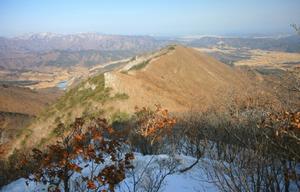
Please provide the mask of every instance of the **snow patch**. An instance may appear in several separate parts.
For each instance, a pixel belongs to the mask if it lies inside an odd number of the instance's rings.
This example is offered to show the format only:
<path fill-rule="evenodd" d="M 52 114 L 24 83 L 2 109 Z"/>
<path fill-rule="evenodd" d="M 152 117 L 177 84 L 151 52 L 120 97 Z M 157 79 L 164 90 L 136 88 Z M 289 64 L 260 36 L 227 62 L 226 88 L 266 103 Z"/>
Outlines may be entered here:
<path fill-rule="evenodd" d="M 204 169 L 201 168 L 201 162 L 192 169 L 186 172 L 182 173 L 178 171 L 166 177 L 161 188 L 161 192 L 185 192 L 200 191 L 211 192 L 218 191 L 217 187 L 212 183 L 206 182 L 209 180 L 206 176 Z M 148 155 L 144 156 L 138 153 L 135 153 L 135 159 L 132 164 L 135 166 L 134 173 L 136 178 L 142 175 L 142 181 L 136 186 L 140 187 L 138 191 L 143 191 L 142 186 L 147 184 L 149 181 L 149 176 L 153 175 L 158 176 L 160 172 L 158 171 L 163 171 L 160 165 L 163 165 L 163 163 L 168 163 L 174 160 L 178 163 L 178 167 L 175 169 L 180 169 L 187 166 L 191 165 L 195 160 L 193 157 L 178 155 L 172 158 L 167 155 Z M 3 192 L 24 192 L 43 191 L 47 191 L 48 185 L 38 184 L 29 181 L 27 186 L 26 183 L 26 179 L 21 178 L 5 186 L 0 190 Z M 115 189 L 118 192 L 132 191 L 133 185 L 133 175 L 128 172 L 126 175 L 126 179 Z M 90 170 L 88 168 L 84 171 Z M 164 167 L 163 169 L 169 169 Z"/>

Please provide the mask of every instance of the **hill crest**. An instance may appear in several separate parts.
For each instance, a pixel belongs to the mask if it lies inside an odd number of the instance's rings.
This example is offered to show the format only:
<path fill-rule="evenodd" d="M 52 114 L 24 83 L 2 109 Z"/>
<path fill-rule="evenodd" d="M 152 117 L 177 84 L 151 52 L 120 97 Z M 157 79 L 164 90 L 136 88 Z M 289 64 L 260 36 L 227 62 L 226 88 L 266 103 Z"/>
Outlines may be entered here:
<path fill-rule="evenodd" d="M 24 132 L 15 142 L 13 146 L 18 148 L 26 146 L 31 147 L 38 145 L 39 146 L 55 140 L 56 136 L 55 130 L 59 122 L 67 124 L 77 117 L 89 118 L 101 115 L 111 121 L 113 121 L 114 117 L 122 114 L 128 116 L 134 112 L 136 106 L 153 108 L 155 104 L 159 104 L 173 113 L 182 114 L 194 111 L 205 111 L 213 106 L 220 106 L 226 108 L 226 103 L 231 99 L 233 93 L 236 93 L 243 98 L 242 93 L 247 89 L 252 87 L 251 82 L 248 77 L 236 69 L 226 65 L 209 56 L 194 49 L 176 45 L 162 49 L 157 52 L 136 57 L 125 63 L 117 69 L 103 74 L 93 75 L 67 91 L 57 102 L 42 113 Z"/>
<path fill-rule="evenodd" d="M 156 104 L 161 104 L 172 111 L 179 112 L 187 111 L 192 108 L 197 108 L 212 104 L 216 100 L 220 99 L 219 95 L 231 89 L 239 89 L 246 85 L 248 79 L 235 69 L 224 64 L 209 56 L 191 48 L 175 45 L 177 46 L 171 46 L 143 59 L 135 59 L 140 62 L 133 62 L 135 66 L 130 63 L 121 69 L 114 71 L 105 73 L 105 87 L 111 87 L 113 91 L 124 92 L 129 96 L 129 100 L 118 102 L 118 108 L 127 111 L 132 111 L 135 105 L 140 106 L 144 106 Z M 200 105 L 196 107 L 196 103 Z"/>

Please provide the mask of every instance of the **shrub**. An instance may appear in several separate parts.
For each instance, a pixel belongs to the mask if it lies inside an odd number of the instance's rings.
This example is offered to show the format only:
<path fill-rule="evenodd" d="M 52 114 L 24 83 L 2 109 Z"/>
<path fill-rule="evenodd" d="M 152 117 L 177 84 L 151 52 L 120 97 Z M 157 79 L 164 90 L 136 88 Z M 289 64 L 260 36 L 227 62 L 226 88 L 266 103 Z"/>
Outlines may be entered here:
<path fill-rule="evenodd" d="M 204 155 L 207 159 L 206 164 L 204 167 L 210 179 L 215 182 L 221 191 L 298 191 L 300 188 L 300 178 L 297 171 L 300 161 L 299 155 L 300 133 L 299 124 L 300 112 L 268 113 L 260 113 L 259 111 L 250 113 L 240 110 L 238 116 L 235 112 L 228 116 L 223 113 L 212 118 L 213 122 L 209 120 L 211 112 L 207 113 L 198 114 L 193 118 L 186 119 L 186 122 L 180 122 L 180 128 L 185 130 L 180 132 L 177 140 L 181 151 L 185 154 L 196 157 L 199 153 Z M 255 113 L 260 114 L 260 118 L 255 117 Z M 246 110 L 254 110 L 252 109 L 243 109 Z"/>
<path fill-rule="evenodd" d="M 130 115 L 128 113 L 124 112 L 116 111 L 118 112 L 113 113 L 110 119 L 111 123 L 121 123 L 126 122 L 130 120 Z"/>
<path fill-rule="evenodd" d="M 12 154 L 8 159 L 0 159 L 0 188 L 5 185 L 14 180 L 18 178 L 27 176 L 35 167 L 33 164 L 28 164 L 24 165 L 22 169 L 18 166 L 20 163 L 24 158 L 28 151 L 26 150 L 14 150 Z"/>
<path fill-rule="evenodd" d="M 21 166 L 25 168 L 28 164 L 36 166 L 32 175 L 27 178 L 36 182 L 41 182 L 50 184 L 48 190 L 59 190 L 62 183 L 65 191 L 76 190 L 70 186 L 79 186 L 80 190 L 96 190 L 94 191 L 107 190 L 114 191 L 115 186 L 125 178 L 125 169 L 132 169 L 131 161 L 134 157 L 132 153 L 126 153 L 123 157 L 121 149 L 123 141 L 115 139 L 109 138 L 109 135 L 114 132 L 108 125 L 105 119 L 97 119 L 87 126 L 82 118 L 77 118 L 71 126 L 71 132 L 55 144 L 49 145 L 45 151 L 42 151 L 36 148 L 32 150 L 32 155 L 22 159 Z M 89 166 L 91 170 L 88 175 L 82 174 L 82 170 Z M 75 173 L 80 175 L 72 180 L 71 178 Z M 102 169 L 96 169 L 101 165 Z"/>
<path fill-rule="evenodd" d="M 150 59 L 147 60 L 142 62 L 136 65 L 132 66 L 129 70 L 129 71 L 132 70 L 139 70 L 145 67 L 149 64 L 150 60 Z"/>
<path fill-rule="evenodd" d="M 114 95 L 114 99 L 121 100 L 125 100 L 129 98 L 129 96 L 125 93 L 117 93 Z"/>
<path fill-rule="evenodd" d="M 176 122 L 175 118 L 171 117 L 166 109 L 162 109 L 159 105 L 156 105 L 156 109 L 157 110 L 153 111 L 148 108 L 141 108 L 143 109 L 136 108 L 135 117 L 136 121 L 134 125 L 130 134 L 130 143 L 144 154 L 154 154 L 158 152 L 159 146 L 164 139 L 172 134 L 172 130 Z"/>
<path fill-rule="evenodd" d="M 168 50 L 175 50 L 175 45 L 172 45 L 168 47 Z"/>

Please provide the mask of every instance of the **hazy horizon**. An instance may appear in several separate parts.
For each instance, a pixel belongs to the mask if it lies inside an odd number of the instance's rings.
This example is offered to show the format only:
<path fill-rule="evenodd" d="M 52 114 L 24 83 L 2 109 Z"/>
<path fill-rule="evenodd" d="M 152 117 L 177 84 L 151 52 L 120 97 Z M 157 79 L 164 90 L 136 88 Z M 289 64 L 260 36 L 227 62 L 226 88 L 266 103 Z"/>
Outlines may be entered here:
<path fill-rule="evenodd" d="M 261 35 L 290 34 L 294 32 L 290 24 L 300 24 L 300 1 L 294 0 L 288 0 L 284 1 L 276 0 L 267 0 L 262 2 L 257 0 L 240 1 L 236 0 L 223 1 L 209 0 L 198 1 L 192 0 L 188 0 L 183 3 L 179 0 L 169 1 L 162 1 L 156 0 L 149 2 L 143 2 L 135 0 L 125 1 L 116 0 L 108 1 L 97 1 L 93 0 L 83 1 L 69 1 L 47 0 L 43 1 L 31 0 L 26 1 L 14 0 L 4 0 L 0 2 L 0 36 L 10 37 L 33 33 L 48 32 L 62 34 L 69 34 L 93 32 L 107 34 L 134 35 L 171 36 L 206 35 L 240 35 L 257 34 Z"/>

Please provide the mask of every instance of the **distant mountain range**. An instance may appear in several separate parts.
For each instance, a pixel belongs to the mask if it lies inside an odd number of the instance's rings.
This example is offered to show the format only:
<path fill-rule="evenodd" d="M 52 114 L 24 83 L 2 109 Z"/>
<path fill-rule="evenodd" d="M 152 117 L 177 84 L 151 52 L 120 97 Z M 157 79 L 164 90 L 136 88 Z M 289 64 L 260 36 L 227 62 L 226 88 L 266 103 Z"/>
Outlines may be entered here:
<path fill-rule="evenodd" d="M 217 46 L 253 49 L 260 49 L 273 51 L 300 52 L 300 36 L 264 37 L 233 37 L 211 36 L 195 36 L 171 38 L 166 38 L 146 36 L 105 35 L 96 33 L 83 33 L 66 35 L 49 33 L 38 33 L 11 38 L 0 37 L 0 69 L 15 70 L 29 70 L 38 69 L 45 66 L 66 67 L 70 67 L 78 65 L 88 67 L 130 57 L 147 52 L 157 50 L 168 44 L 181 44 L 193 47 L 212 47 Z"/>
<path fill-rule="evenodd" d="M 180 38 L 179 41 L 183 42 L 188 45 L 194 47 L 210 47 L 218 45 L 220 46 L 225 45 L 232 47 L 238 48 L 259 49 L 273 51 L 296 52 L 300 52 L 300 36 L 296 35 L 291 35 L 289 36 L 267 37 L 228 37 L 214 36 L 192 37 L 188 37 Z"/>
<path fill-rule="evenodd" d="M 187 36 L 172 38 L 165 37 L 139 36 L 110 35 L 106 35 L 97 33 L 82 33 L 65 35 L 52 33 L 37 33 L 10 38 L 0 37 L 0 53 L 2 54 L 8 52 L 46 52 L 56 50 L 81 51 L 86 50 L 110 51 L 121 50 L 127 50 L 146 51 L 153 50 L 168 43 L 180 43 L 187 44 L 191 46 L 202 47 L 206 47 L 223 44 L 226 44 L 233 47 L 245 47 L 253 49 L 259 49 L 278 50 L 292 52 L 300 51 L 300 36 L 296 35 L 277 36 L 237 37 L 215 36 L 204 35 L 202 36 Z"/>
<path fill-rule="evenodd" d="M 7 69 L 14 70 L 18 69 L 30 70 L 46 66 L 65 67 L 71 67 L 76 65 L 87 66 L 91 66 L 134 56 L 146 52 L 155 50 L 165 45 L 165 41 L 155 39 L 148 36 L 131 36 L 109 35 L 103 35 L 95 33 L 86 33 L 70 35 L 64 35 L 48 33 L 38 33 L 40 34 L 35 34 L 11 38 L 0 38 L 0 67 Z"/>
<path fill-rule="evenodd" d="M 40 33 L 36 34 L 29 35 L 12 38 L 0 38 L 0 52 L 8 51 L 25 52 L 42 52 L 56 50 L 83 51 L 81 50 L 104 50 L 108 51 L 117 50 L 141 50 L 148 51 L 161 45 L 161 41 L 155 39 L 149 36 L 133 36 L 111 35 L 104 35 L 96 33 L 85 33 L 66 35 L 47 33 Z"/>

